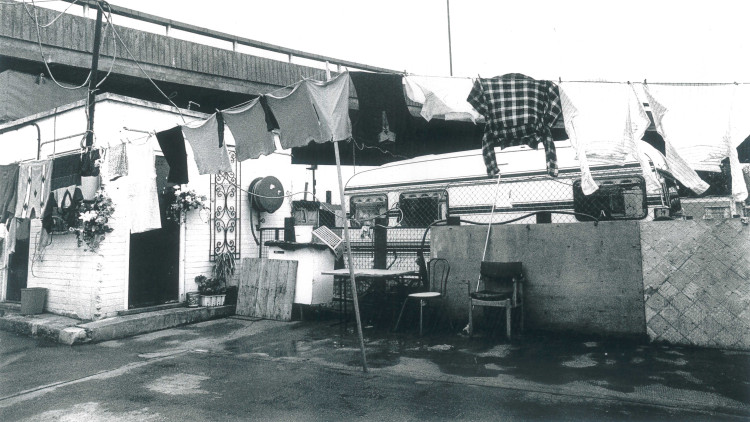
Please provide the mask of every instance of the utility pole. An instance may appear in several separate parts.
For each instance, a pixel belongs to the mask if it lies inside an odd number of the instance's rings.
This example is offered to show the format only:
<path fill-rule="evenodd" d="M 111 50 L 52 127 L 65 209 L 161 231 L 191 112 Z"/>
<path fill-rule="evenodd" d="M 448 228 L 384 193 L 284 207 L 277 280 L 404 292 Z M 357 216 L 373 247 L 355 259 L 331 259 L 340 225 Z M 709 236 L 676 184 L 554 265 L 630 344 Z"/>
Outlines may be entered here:
<path fill-rule="evenodd" d="M 88 117 L 86 137 L 86 147 L 91 147 L 93 144 L 94 132 L 93 134 L 95 107 L 95 94 L 98 77 L 98 64 L 100 52 L 102 22 L 103 16 L 101 4 L 97 1 L 97 14 L 94 39 L 93 53 L 91 69 L 91 74 L 88 87 Z"/>

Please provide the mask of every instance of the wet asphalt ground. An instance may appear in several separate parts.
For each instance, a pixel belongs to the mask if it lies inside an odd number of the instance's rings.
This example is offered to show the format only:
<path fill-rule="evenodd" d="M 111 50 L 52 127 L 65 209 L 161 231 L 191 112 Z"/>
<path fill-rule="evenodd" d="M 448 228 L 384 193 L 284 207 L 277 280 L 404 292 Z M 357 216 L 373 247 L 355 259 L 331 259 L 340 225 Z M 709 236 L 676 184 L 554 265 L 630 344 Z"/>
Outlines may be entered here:
<path fill-rule="evenodd" d="M 750 352 L 651 345 L 619 339 L 595 339 L 545 333 L 527 334 L 509 342 L 501 335 L 479 335 L 471 339 L 450 333 L 419 336 L 410 327 L 397 335 L 376 327 L 365 327 L 369 373 L 362 373 L 357 336 L 352 327 L 333 326 L 330 320 L 285 323 L 234 317 L 191 325 L 121 340 L 70 347 L 0 332 L 0 421 L 29 420 L 89 421 L 282 420 L 588 420 L 673 421 L 698 420 L 750 420 Z"/>

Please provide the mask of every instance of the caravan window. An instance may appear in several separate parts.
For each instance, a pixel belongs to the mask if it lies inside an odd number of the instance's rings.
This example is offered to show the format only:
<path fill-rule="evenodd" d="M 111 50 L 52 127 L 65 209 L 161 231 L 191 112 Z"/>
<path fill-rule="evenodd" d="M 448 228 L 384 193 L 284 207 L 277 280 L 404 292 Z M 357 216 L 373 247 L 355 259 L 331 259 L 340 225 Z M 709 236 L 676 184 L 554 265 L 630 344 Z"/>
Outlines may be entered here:
<path fill-rule="evenodd" d="M 401 227 L 426 227 L 433 222 L 445 218 L 446 212 L 447 192 L 443 191 L 402 193 L 399 198 L 399 207 L 402 214 Z"/>
<path fill-rule="evenodd" d="M 373 225 L 375 217 L 387 217 L 387 196 L 384 194 L 378 194 L 376 195 L 360 195 L 351 197 L 350 202 L 350 216 L 355 221 L 356 226 L 369 225 Z"/>

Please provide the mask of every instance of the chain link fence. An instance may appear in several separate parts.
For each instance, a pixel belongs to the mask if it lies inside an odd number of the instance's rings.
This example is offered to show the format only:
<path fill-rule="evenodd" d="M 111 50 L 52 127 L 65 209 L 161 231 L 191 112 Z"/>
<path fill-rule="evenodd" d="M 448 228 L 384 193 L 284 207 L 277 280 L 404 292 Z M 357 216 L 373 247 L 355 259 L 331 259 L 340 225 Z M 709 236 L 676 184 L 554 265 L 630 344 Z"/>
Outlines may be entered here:
<path fill-rule="evenodd" d="M 594 176 L 600 188 L 591 195 L 584 195 L 580 183 L 580 173 L 564 175 L 554 178 L 544 175 L 519 179 L 485 179 L 466 182 L 400 187 L 389 190 L 371 190 L 349 196 L 349 216 L 352 223 L 352 247 L 355 266 L 369 268 L 376 267 L 417 270 L 417 254 L 420 250 L 429 257 L 431 224 L 454 218 L 465 224 L 509 223 L 514 224 L 572 223 L 589 221 L 648 220 L 706 220 L 744 217 L 747 211 L 743 204 L 735 204 L 731 196 L 731 185 L 727 185 L 727 177 L 700 173 L 713 187 L 701 197 L 665 180 L 662 189 L 648 190 L 639 169 L 612 168 L 602 177 Z M 386 233 L 385 251 L 377 249 L 378 227 Z"/>

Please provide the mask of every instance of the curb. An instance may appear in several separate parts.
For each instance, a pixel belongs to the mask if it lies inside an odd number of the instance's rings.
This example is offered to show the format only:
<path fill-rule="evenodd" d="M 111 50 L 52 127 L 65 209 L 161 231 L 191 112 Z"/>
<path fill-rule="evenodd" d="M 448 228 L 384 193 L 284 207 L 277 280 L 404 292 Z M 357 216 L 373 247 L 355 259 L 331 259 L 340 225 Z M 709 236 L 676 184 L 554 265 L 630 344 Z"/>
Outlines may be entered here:
<path fill-rule="evenodd" d="M 176 308 L 152 312 L 147 312 L 131 315 L 113 317 L 91 322 L 79 323 L 72 325 L 73 320 L 67 322 L 53 321 L 13 313 L 0 316 L 0 330 L 36 338 L 40 338 L 70 346 L 94 342 L 98 342 L 119 339 L 180 326 L 234 315 L 235 306 L 219 306 L 221 307 Z"/>

